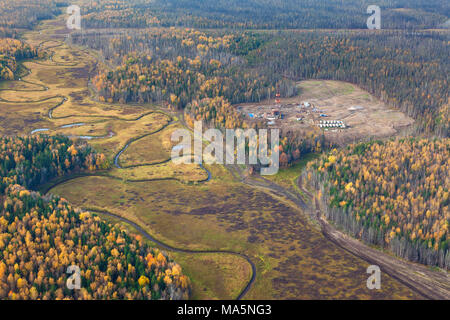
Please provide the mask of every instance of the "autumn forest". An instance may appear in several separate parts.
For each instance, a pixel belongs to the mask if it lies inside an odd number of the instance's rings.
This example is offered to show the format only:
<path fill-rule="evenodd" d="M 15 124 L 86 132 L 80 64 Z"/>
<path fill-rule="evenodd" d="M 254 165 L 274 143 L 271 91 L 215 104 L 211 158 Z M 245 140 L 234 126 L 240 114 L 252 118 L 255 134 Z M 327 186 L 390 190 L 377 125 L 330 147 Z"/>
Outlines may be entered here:
<path fill-rule="evenodd" d="M 81 30 L 68 30 L 66 8 L 72 4 L 62 0 L 0 0 L 0 122 L 4 135 L 0 137 L 0 300 L 74 300 L 301 299 L 449 299 L 450 283 L 441 280 L 450 269 L 449 211 L 450 160 L 449 3 L 437 0 L 381 0 L 382 30 L 367 30 L 367 7 L 372 1 L 226 0 L 131 0 L 74 1 L 81 7 Z M 280 129 L 280 171 L 272 177 L 259 176 L 258 165 L 197 165 L 177 167 L 169 160 L 174 143 L 169 136 L 176 129 L 192 130 L 197 120 L 207 129 Z M 365 268 L 375 260 L 387 271 L 385 291 L 367 291 Z M 67 285 L 67 268 L 79 266 L 81 289 L 72 291 Z M 336 118 L 352 124 L 338 128 L 322 126 L 323 121 Z M 350 121 L 364 122 L 366 132 Z M 383 133 L 379 121 L 392 126 Z M 289 108 L 294 108 L 293 117 L 286 119 Z M 347 131 L 348 140 L 335 137 Z"/>

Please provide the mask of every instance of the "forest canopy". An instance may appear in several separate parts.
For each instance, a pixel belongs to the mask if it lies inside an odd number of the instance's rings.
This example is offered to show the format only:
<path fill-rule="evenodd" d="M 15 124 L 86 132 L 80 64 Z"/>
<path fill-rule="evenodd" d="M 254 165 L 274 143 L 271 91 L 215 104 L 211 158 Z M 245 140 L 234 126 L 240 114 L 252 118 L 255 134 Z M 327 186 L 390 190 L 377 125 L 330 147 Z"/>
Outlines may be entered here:
<path fill-rule="evenodd" d="M 448 269 L 450 265 L 449 234 L 450 214 L 449 205 L 450 139 L 421 139 L 409 138 L 386 141 L 376 141 L 350 145 L 346 148 L 339 150 L 334 149 L 331 153 L 325 155 L 315 163 L 310 163 L 308 169 L 304 174 L 305 178 L 322 190 L 326 217 L 335 222 L 352 235 L 361 239 L 368 243 L 388 248 L 399 256 L 413 261 Z"/>
<path fill-rule="evenodd" d="M 124 3 L 118 0 L 109 0 L 91 3 L 86 9 L 86 27 L 123 27 L 176 26 L 202 28 L 264 29 L 310 29 L 314 28 L 329 29 L 359 29 L 366 28 L 367 15 L 366 11 L 369 5 L 374 5 L 373 1 L 365 0 L 219 0 L 212 1 L 204 0 L 160 0 L 150 1 L 136 0 Z M 450 5 L 444 1 L 436 0 L 382 0 L 374 3 L 381 7 L 383 28 L 395 29 L 416 28 L 434 28 L 447 21 L 450 14 Z"/>
<path fill-rule="evenodd" d="M 105 222 L 94 214 L 72 207 L 66 200 L 52 195 L 44 196 L 28 189 L 56 177 L 75 172 L 105 168 L 107 163 L 103 154 L 98 154 L 86 144 L 76 144 L 66 137 L 35 136 L 31 137 L 0 138 L 0 299 L 187 299 L 189 295 L 189 280 L 181 271 L 181 267 L 160 251 L 129 235 L 123 230 Z M 67 271 L 69 266 L 77 266 L 80 271 L 80 290 L 70 290 L 66 284 L 68 277 Z"/>

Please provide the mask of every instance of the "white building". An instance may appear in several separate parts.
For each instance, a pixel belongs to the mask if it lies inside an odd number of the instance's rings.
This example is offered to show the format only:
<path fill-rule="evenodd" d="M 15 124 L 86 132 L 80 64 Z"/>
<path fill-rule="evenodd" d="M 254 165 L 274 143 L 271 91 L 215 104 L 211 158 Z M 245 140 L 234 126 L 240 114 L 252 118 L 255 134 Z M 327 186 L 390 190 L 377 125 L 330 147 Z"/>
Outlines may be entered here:
<path fill-rule="evenodd" d="M 320 120 L 318 124 L 318 127 L 323 128 L 345 128 L 347 127 L 343 121 L 341 120 Z"/>

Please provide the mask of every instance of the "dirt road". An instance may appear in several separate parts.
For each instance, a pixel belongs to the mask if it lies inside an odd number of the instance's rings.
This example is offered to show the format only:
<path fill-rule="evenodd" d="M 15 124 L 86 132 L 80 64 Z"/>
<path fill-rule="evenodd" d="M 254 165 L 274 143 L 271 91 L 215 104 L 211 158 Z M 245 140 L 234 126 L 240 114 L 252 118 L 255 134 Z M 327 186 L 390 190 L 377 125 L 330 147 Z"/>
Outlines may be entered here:
<path fill-rule="evenodd" d="M 235 177 L 239 177 L 242 182 L 250 186 L 268 189 L 275 194 L 283 196 L 297 205 L 302 208 L 304 212 L 309 212 L 312 219 L 315 219 L 319 224 L 323 235 L 329 240 L 341 248 L 371 264 L 378 265 L 383 272 L 389 275 L 418 293 L 425 298 L 435 300 L 450 300 L 450 279 L 447 272 L 433 271 L 426 266 L 403 260 L 391 255 L 370 247 L 338 230 L 327 221 L 322 215 L 318 201 L 304 186 L 302 182 L 301 176 L 297 179 L 297 183 L 300 189 L 310 200 L 307 204 L 300 196 L 262 177 L 257 178 L 245 176 L 242 171 L 238 166 L 227 166 Z"/>

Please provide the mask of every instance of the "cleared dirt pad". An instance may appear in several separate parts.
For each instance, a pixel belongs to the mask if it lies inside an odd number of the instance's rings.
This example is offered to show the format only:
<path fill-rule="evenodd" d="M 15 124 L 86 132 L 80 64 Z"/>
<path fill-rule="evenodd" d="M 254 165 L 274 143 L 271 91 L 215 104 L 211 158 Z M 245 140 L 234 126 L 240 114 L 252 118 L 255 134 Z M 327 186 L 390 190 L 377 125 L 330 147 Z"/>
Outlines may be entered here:
<path fill-rule="evenodd" d="M 275 121 L 275 127 L 286 128 L 303 132 L 318 128 L 319 121 L 339 120 L 345 122 L 346 128 L 332 128 L 322 129 L 326 138 L 334 142 L 342 144 L 359 140 L 364 140 L 370 138 L 381 138 L 391 136 L 397 133 L 399 129 L 409 126 L 415 121 L 404 114 L 389 107 L 362 89 L 352 84 L 338 81 L 318 80 L 300 81 L 297 85 L 300 91 L 299 95 L 295 97 L 281 100 L 280 111 L 284 117 Z M 239 105 L 243 114 L 259 115 L 270 114 L 276 103 L 272 100 L 254 104 Z M 298 107 L 304 102 L 309 102 L 309 107 Z"/>

